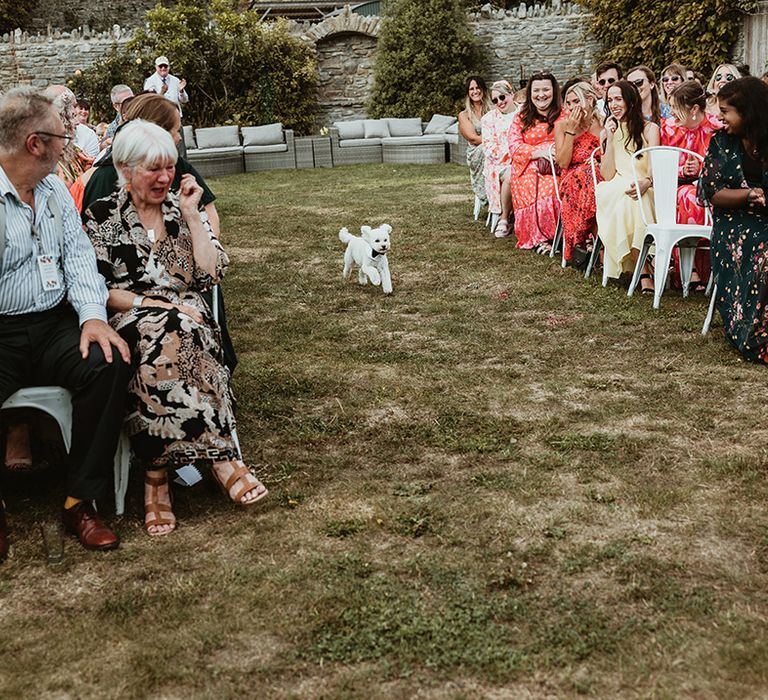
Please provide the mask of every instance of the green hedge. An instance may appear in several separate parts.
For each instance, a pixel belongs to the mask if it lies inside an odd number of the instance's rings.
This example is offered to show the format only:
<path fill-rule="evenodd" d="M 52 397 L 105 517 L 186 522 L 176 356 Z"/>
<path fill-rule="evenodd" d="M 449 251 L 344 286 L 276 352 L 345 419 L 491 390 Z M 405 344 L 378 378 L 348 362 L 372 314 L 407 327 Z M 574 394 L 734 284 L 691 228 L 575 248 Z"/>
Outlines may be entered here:
<path fill-rule="evenodd" d="M 367 113 L 374 117 L 418 117 L 429 119 L 433 113 L 453 114 L 464 93 L 463 83 L 468 74 L 482 72 L 483 56 L 474 36 L 468 28 L 464 3 L 459 0 L 388 0 L 378 41 L 377 55 L 374 70 L 374 83 Z"/>
<path fill-rule="evenodd" d="M 642 63 L 658 71 L 674 60 L 708 75 L 719 63 L 729 60 L 745 13 L 755 10 L 756 0 L 653 0 L 647 3 L 634 0 L 575 0 L 593 13 L 591 32 L 603 45 L 602 59 L 620 62 L 626 67 Z"/>
<path fill-rule="evenodd" d="M 261 22 L 256 11 L 236 11 L 235 6 L 221 0 L 216 0 L 207 8 L 196 5 L 193 0 L 182 0 L 172 8 L 158 6 L 146 13 L 146 28 L 140 29 L 125 47 L 117 47 L 103 60 L 70 80 L 70 87 L 78 94 L 84 94 L 91 98 L 96 119 L 110 120 L 113 116 L 108 94 L 115 83 L 127 83 L 137 92 L 142 89 L 144 79 L 154 71 L 154 58 L 161 53 L 171 59 L 171 73 L 187 79 L 190 102 L 184 106 L 184 121 L 197 127 L 224 124 L 261 124 L 279 121 L 300 133 L 311 133 L 318 110 L 316 64 L 313 52 L 298 39 L 288 34 L 286 21 Z"/>

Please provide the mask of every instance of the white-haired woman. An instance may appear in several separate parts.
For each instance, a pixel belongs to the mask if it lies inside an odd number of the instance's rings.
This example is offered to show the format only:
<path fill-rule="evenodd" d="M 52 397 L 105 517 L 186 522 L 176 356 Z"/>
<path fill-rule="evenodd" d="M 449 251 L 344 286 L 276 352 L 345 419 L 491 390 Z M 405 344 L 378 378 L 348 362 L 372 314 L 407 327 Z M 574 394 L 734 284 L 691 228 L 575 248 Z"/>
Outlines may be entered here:
<path fill-rule="evenodd" d="M 576 248 L 585 255 L 596 225 L 595 195 L 590 156 L 599 145 L 599 138 L 602 128 L 602 120 L 597 105 L 597 95 L 587 82 L 578 82 L 568 88 L 564 96 L 564 106 L 568 116 L 564 119 L 555 123 L 555 146 L 556 160 L 563 172 L 559 187 L 561 202 L 561 220 L 563 228 L 564 258 L 571 261 Z"/>
<path fill-rule="evenodd" d="M 509 183 L 511 161 L 509 147 L 508 134 L 516 108 L 511 87 L 507 80 L 493 82 L 491 89 L 491 101 L 495 107 L 481 119 L 482 137 L 482 146 L 485 156 L 484 175 L 489 211 L 500 216 L 496 230 L 496 237 L 504 237 L 508 235 L 508 221 L 512 207 L 511 193 Z"/>
<path fill-rule="evenodd" d="M 191 175 L 183 176 L 177 195 L 170 192 L 178 152 L 168 131 L 145 120 L 135 120 L 124 127 L 115 138 L 112 154 L 121 185 L 118 191 L 93 203 L 85 214 L 86 229 L 95 248 L 100 271 L 109 287 L 108 308 L 112 325 L 130 345 L 138 368 L 130 386 L 127 426 L 133 450 L 145 466 L 145 526 L 150 535 L 166 535 L 177 526 L 170 500 L 167 469 L 192 462 L 212 460 L 212 473 L 236 503 L 249 506 L 267 494 L 266 489 L 238 459 L 232 433 L 235 426 L 228 371 L 223 363 L 219 330 L 199 292 L 219 282 L 229 260 L 199 211 L 202 189 Z"/>

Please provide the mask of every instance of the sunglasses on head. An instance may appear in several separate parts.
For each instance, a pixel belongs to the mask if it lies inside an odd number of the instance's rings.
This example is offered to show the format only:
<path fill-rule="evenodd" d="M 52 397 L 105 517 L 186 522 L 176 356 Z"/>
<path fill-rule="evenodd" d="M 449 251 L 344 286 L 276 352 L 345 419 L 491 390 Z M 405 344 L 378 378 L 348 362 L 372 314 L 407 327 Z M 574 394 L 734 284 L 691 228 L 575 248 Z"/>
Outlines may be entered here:
<path fill-rule="evenodd" d="M 503 94 L 496 97 L 492 98 L 491 103 L 496 104 L 500 102 L 504 102 L 507 100 L 507 96 Z"/>
<path fill-rule="evenodd" d="M 662 83 L 673 82 L 681 82 L 682 78 L 680 76 L 674 75 L 676 76 L 665 76 L 661 78 Z"/>
<path fill-rule="evenodd" d="M 736 79 L 731 73 L 723 75 L 724 74 L 716 74 L 715 77 L 715 81 L 719 81 L 724 79 L 726 82 L 730 82 Z"/>
<path fill-rule="evenodd" d="M 598 84 L 602 86 L 608 85 L 612 84 L 616 82 L 616 78 L 604 78 L 598 80 Z"/>

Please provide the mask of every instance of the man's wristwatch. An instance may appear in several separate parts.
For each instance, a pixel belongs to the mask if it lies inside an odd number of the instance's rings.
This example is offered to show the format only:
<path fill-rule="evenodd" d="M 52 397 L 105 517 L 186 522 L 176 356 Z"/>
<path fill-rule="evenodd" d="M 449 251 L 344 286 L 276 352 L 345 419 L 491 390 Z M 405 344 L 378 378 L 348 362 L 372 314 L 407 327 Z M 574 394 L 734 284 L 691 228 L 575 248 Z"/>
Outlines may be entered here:
<path fill-rule="evenodd" d="M 134 298 L 132 304 L 132 308 L 137 308 L 141 307 L 145 298 L 143 295 L 139 295 L 137 294 Z"/>

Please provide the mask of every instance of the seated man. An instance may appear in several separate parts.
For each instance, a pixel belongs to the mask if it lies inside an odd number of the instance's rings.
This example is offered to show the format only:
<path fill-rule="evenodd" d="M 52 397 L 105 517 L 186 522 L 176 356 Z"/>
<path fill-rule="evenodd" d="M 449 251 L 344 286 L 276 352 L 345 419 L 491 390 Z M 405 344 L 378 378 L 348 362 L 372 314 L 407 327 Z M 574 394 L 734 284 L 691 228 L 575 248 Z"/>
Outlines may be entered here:
<path fill-rule="evenodd" d="M 126 344 L 106 322 L 107 291 L 96 269 L 95 254 L 83 230 L 72 199 L 63 183 L 51 173 L 69 140 L 51 99 L 33 88 L 21 87 L 9 90 L 0 101 L 0 221 L 0 404 L 25 385 L 59 385 L 73 392 L 72 438 L 68 466 L 68 495 L 61 515 L 66 531 L 77 536 L 84 547 L 91 549 L 114 549 L 120 541 L 98 516 L 91 501 L 101 495 L 110 482 L 111 466 L 122 421 L 131 358 Z M 0 562 L 8 553 L 7 524 L 0 500 Z"/>

